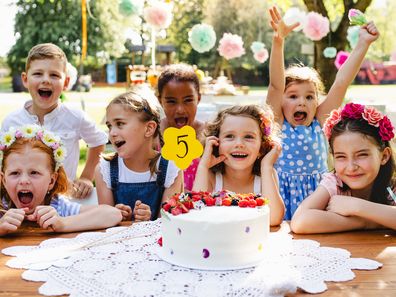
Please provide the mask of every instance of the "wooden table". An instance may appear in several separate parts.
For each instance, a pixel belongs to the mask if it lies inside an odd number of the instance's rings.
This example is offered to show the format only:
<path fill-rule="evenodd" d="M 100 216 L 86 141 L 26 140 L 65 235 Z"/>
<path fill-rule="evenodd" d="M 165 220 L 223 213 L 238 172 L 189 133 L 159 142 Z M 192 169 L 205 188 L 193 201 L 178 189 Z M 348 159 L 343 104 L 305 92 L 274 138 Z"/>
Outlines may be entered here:
<path fill-rule="evenodd" d="M 396 296 L 396 231 L 388 230 L 377 230 L 375 231 L 361 231 L 332 234 L 308 235 L 293 235 L 297 239 L 312 239 L 318 241 L 323 246 L 344 248 L 351 252 L 352 257 L 358 258 L 360 257 L 374 259 L 384 264 L 380 270 L 364 271 L 354 270 L 356 277 L 352 281 L 346 282 L 327 283 L 329 289 L 318 296 Z M 38 294 L 38 288 L 43 283 L 23 281 L 20 274 L 25 270 L 11 269 L 5 266 L 6 261 L 12 257 L 0 255 L 0 296 L 43 296 Z M 46 239 L 57 237 L 69 238 L 75 237 L 78 233 L 61 234 L 57 234 L 36 228 L 34 225 L 29 224 L 22 227 L 19 232 L 4 237 L 0 237 L 0 249 L 17 245 L 36 245 Z M 288 223 L 284 222 L 280 228 L 273 229 L 272 231 L 289 232 L 289 227 Z M 298 291 L 294 296 L 317 296 Z"/>

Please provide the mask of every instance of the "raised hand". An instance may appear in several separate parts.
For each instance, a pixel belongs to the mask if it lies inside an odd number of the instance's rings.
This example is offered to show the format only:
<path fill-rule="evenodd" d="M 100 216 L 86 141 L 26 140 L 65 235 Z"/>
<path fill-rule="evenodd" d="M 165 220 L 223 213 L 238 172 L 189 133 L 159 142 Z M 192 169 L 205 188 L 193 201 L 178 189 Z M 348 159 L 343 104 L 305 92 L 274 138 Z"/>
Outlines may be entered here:
<path fill-rule="evenodd" d="M 284 39 L 292 30 L 299 26 L 299 22 L 294 23 L 290 25 L 286 25 L 282 18 L 279 11 L 276 6 L 274 6 L 269 9 L 270 17 L 271 17 L 270 24 L 276 34 L 277 37 L 280 38 Z"/>
<path fill-rule="evenodd" d="M 359 40 L 362 40 L 370 44 L 379 38 L 380 33 L 379 32 L 374 22 L 371 21 L 361 27 L 359 31 Z"/>
<path fill-rule="evenodd" d="M 125 221 L 130 221 L 132 218 L 132 210 L 130 206 L 129 205 L 121 204 L 116 204 L 115 207 L 121 211 L 122 216 L 122 220 Z"/>
<path fill-rule="evenodd" d="M 0 235 L 3 235 L 17 231 L 18 228 L 22 223 L 25 217 L 25 213 L 29 210 L 27 209 L 29 208 L 17 209 L 12 208 L 5 212 L 5 213 L 0 219 Z"/>
<path fill-rule="evenodd" d="M 261 163 L 261 168 L 263 168 L 269 166 L 273 167 L 278 158 L 280 154 L 282 149 L 280 144 L 277 142 L 272 142 L 271 145 L 272 145 L 272 149 L 262 158 Z"/>
<path fill-rule="evenodd" d="M 219 139 L 214 136 L 210 136 L 206 138 L 206 140 L 205 147 L 203 155 L 200 162 L 199 166 L 203 166 L 208 169 L 224 161 L 227 158 L 223 155 L 221 155 L 217 157 L 213 154 L 213 149 L 216 145 L 217 148 L 219 145 Z"/>

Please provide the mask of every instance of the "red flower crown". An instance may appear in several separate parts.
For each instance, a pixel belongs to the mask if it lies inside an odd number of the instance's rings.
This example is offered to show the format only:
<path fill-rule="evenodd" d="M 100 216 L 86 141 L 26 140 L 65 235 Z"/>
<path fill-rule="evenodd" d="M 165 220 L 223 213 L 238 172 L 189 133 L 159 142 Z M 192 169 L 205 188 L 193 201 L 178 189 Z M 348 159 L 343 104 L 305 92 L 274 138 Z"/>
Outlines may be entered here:
<path fill-rule="evenodd" d="M 376 108 L 362 105 L 360 104 L 348 103 L 342 108 L 337 109 L 332 111 L 329 116 L 326 120 L 324 124 L 323 129 L 325 135 L 329 140 L 332 133 L 333 127 L 343 119 L 362 119 L 367 120 L 368 124 L 379 128 L 379 135 L 383 141 L 390 141 L 394 136 L 394 128 L 389 118 L 381 113 Z"/>

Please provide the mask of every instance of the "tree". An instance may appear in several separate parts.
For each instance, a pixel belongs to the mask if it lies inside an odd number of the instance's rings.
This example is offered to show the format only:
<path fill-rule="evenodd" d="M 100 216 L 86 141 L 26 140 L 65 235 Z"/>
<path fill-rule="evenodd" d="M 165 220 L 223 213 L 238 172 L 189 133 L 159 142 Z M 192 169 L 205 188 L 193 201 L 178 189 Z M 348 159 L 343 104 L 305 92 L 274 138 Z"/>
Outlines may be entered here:
<path fill-rule="evenodd" d="M 15 19 L 15 32 L 17 39 L 15 44 L 10 50 L 7 61 L 12 71 L 12 74 L 18 74 L 24 70 L 24 63 L 30 48 L 39 43 L 50 42 L 56 44 L 62 48 L 69 60 L 75 55 L 81 55 L 81 1 L 77 0 L 53 0 L 49 1 L 41 0 L 18 0 L 16 4 L 18 8 L 18 12 Z M 88 55 L 95 57 L 98 52 L 106 52 L 111 56 L 119 56 L 124 49 L 121 23 L 119 20 L 118 8 L 112 1 L 100 0 L 90 1 L 90 8 L 93 18 L 87 15 L 88 39 Z"/>
<path fill-rule="evenodd" d="M 331 40 L 331 46 L 334 46 L 338 50 L 344 50 L 348 43 L 346 38 L 349 25 L 348 11 L 353 8 L 365 12 L 369 5 L 371 4 L 372 0 L 346 0 L 342 1 L 330 0 L 326 1 L 322 0 L 304 0 L 304 3 L 309 11 L 315 11 L 332 20 L 331 13 L 337 12 L 343 16 L 339 19 L 337 19 L 333 22 L 332 27 L 338 22 L 337 28 L 331 28 L 329 35 L 318 41 L 314 41 L 314 68 L 318 70 L 324 80 L 325 88 L 328 91 L 334 81 L 337 71 L 336 67 L 334 65 L 334 59 L 323 58 L 323 51 L 329 44 L 329 40 Z"/>
<path fill-rule="evenodd" d="M 175 46 L 177 58 L 179 61 L 183 61 L 190 64 L 199 64 L 201 60 L 207 58 L 207 54 L 200 54 L 192 49 L 192 48 L 188 41 L 188 32 L 193 26 L 202 22 L 203 18 L 203 10 L 204 0 L 180 0 L 174 2 L 174 10 L 173 8 L 174 17 L 171 26 L 167 29 L 168 35 L 167 42 L 171 43 Z"/>

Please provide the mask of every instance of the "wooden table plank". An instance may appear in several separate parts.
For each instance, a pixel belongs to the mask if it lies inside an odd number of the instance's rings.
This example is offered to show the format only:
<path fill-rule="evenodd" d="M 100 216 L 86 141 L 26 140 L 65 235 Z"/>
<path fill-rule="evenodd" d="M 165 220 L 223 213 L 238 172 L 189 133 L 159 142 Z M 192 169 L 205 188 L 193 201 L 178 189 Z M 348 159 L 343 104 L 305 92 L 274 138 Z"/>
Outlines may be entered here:
<path fill-rule="evenodd" d="M 374 231 L 361 231 L 330 234 L 300 235 L 293 235 L 295 239 L 311 239 L 320 242 L 321 246 L 336 247 L 348 250 L 355 259 L 360 257 L 373 259 L 383 263 L 383 267 L 378 270 L 366 271 L 354 270 L 356 276 L 352 281 L 335 283 L 327 282 L 328 290 L 321 294 L 315 296 L 345 296 L 351 297 L 358 296 L 379 296 L 383 297 L 390 296 L 396 296 L 396 232 L 391 230 L 376 230 Z M 38 289 L 43 283 L 31 282 L 22 280 L 21 275 L 24 270 L 10 269 L 4 265 L 11 257 L 0 255 L 0 296 L 22 296 L 26 297 L 43 296 L 38 293 Z M 42 230 L 29 223 L 21 228 L 18 232 L 4 237 L 0 237 L 0 249 L 12 246 L 21 245 L 37 245 L 46 239 L 59 237 L 66 238 L 74 238 L 79 233 L 58 234 Z M 288 232 L 290 229 L 288 223 L 284 222 L 281 227 L 271 229 L 271 231 Z M 287 296 L 314 296 L 298 290 L 298 293 Z"/>

